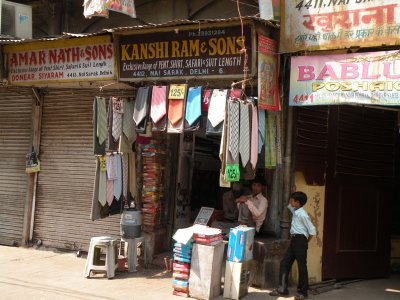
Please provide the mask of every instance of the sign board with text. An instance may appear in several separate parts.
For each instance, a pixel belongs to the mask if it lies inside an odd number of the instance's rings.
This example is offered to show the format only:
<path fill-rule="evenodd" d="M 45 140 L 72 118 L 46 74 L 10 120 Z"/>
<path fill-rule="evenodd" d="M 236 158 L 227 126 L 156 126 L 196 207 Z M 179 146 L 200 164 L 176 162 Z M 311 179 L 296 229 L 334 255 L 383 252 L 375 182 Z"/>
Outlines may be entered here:
<path fill-rule="evenodd" d="M 345 48 L 351 46 L 366 46 L 396 45 L 399 43 L 400 29 L 400 0 L 394 0 L 292 0 L 281 2 L 284 9 L 282 20 L 280 46 L 280 52 L 293 52 L 305 50 L 320 50 Z"/>
<path fill-rule="evenodd" d="M 138 33 L 118 36 L 118 56 L 119 64 L 118 68 L 119 80 L 123 81 L 142 80 L 146 78 L 158 79 L 162 78 L 197 77 L 202 78 L 206 77 L 242 78 L 245 65 L 248 69 L 250 74 L 254 68 L 252 59 L 254 47 L 254 31 L 251 24 L 244 24 L 243 39 L 240 25 L 215 27 L 201 29 L 197 27 L 190 29 L 169 29 L 169 31 L 160 32 Z M 247 63 L 243 51 L 243 41 L 248 56 Z"/>
<path fill-rule="evenodd" d="M 109 36 L 96 36 L 98 37 L 80 38 L 76 38 L 64 40 L 26 43 L 15 45 L 8 45 L 4 46 L 4 50 L 7 62 L 8 78 L 9 83 L 17 85 L 22 84 L 83 81 L 104 80 L 115 80 L 114 48 Z"/>
<path fill-rule="evenodd" d="M 360 104 L 377 105 L 400 105 L 400 51 L 381 51 L 379 52 L 358 53 L 338 55 L 306 56 L 291 57 L 291 64 L 289 104 L 293 106 L 344 104 L 356 103 Z"/>

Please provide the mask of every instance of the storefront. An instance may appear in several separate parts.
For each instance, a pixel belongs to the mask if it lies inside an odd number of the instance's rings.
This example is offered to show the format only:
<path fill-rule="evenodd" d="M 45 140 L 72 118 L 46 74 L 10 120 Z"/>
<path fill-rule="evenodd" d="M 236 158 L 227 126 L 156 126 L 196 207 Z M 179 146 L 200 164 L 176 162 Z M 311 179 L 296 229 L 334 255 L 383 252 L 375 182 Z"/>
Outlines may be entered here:
<path fill-rule="evenodd" d="M 340 3 L 327 7 L 309 6 L 302 1 L 285 3 L 285 14 L 282 26 L 280 51 L 287 53 L 284 58 L 290 65 L 290 84 L 287 88 L 287 100 L 294 110 L 295 160 L 295 183 L 298 189 L 306 191 L 312 200 L 306 206 L 318 230 L 317 239 L 310 244 L 309 259 L 310 281 L 332 278 L 361 278 L 390 276 L 390 235 L 398 235 L 398 224 L 390 215 L 397 215 L 399 211 L 398 200 L 399 158 L 398 143 L 399 87 L 398 49 L 395 45 L 399 30 L 399 1 L 376 1 L 372 3 Z M 287 52 L 302 52 L 293 57 Z M 311 55 L 309 50 L 316 50 Z"/>
<path fill-rule="evenodd" d="M 96 161 L 93 151 L 93 128 L 92 121 L 94 97 L 129 96 L 133 93 L 130 87 L 118 84 L 115 80 L 113 45 L 110 41 L 110 36 L 94 36 L 96 37 L 62 39 L 51 41 L 39 41 L 5 46 L 5 53 L 8 64 L 8 80 L 15 95 L 21 95 L 26 91 L 27 97 L 23 100 L 15 96 L 10 103 L 26 111 L 16 124 L 25 122 L 26 140 L 27 147 L 21 148 L 22 136 L 14 135 L 10 140 L 18 136 L 18 150 L 14 151 L 13 155 L 19 154 L 20 166 L 18 173 L 26 180 L 24 169 L 25 154 L 29 152 L 32 141 L 31 128 L 32 119 L 40 124 L 38 144 L 35 150 L 38 154 L 41 166 L 31 190 L 25 185 L 19 184 L 19 189 L 24 189 L 22 204 L 13 206 L 13 215 L 17 210 L 21 217 L 28 208 L 23 206 L 26 194 L 31 192 L 31 201 L 32 219 L 30 214 L 25 218 L 19 218 L 21 223 L 27 223 L 29 241 L 39 245 L 74 250 L 86 250 L 91 237 L 105 235 L 120 236 L 119 219 L 119 214 L 92 222 L 91 217 L 94 179 L 96 170 Z M 41 102 L 39 117 L 35 118 L 32 113 L 32 88 L 25 86 L 35 86 Z M 24 106 L 20 105 L 22 101 L 26 102 Z"/>
<path fill-rule="evenodd" d="M 131 27 L 114 29 L 113 34 L 117 49 L 119 81 L 133 84 L 141 94 L 134 100 L 142 102 L 135 109 L 144 111 L 136 123 L 137 135 L 136 146 L 142 153 L 141 160 L 146 159 L 145 151 L 168 140 L 174 141 L 165 149 L 171 159 L 165 185 L 168 191 L 157 194 L 157 189 L 150 188 L 158 174 L 150 173 L 145 160 L 137 165 L 144 170 L 137 173 L 143 183 L 138 190 L 138 197 L 141 208 L 144 234 L 152 236 L 160 228 L 167 228 L 168 239 L 179 228 L 191 226 L 200 208 L 205 206 L 222 210 L 222 193 L 228 190 L 231 182 L 254 179 L 256 171 L 268 176 L 271 183 L 276 169 L 282 164 L 281 150 L 281 117 L 278 84 L 278 65 L 276 36 L 278 31 L 271 23 L 254 18 L 245 18 L 242 27 L 239 19 L 220 21 L 193 22 L 188 20 L 177 23 L 173 22 L 160 25 Z M 224 153 L 220 155 L 221 141 L 227 142 L 222 128 L 230 128 L 223 122 L 229 118 L 227 102 L 243 103 L 248 119 L 241 124 L 249 137 L 247 144 L 250 150 L 250 133 L 254 126 L 257 138 L 254 154 L 247 152 L 248 158 L 243 164 L 239 148 L 236 159 L 227 164 Z M 258 110 L 264 127 L 261 131 L 260 150 L 258 146 Z M 162 223 L 154 224 L 159 214 L 166 216 Z M 157 162 L 147 160 L 157 171 L 160 167 Z M 268 188 L 268 195 L 273 195 L 272 183 Z M 271 212 L 278 208 L 272 199 Z M 275 225 L 265 225 L 266 232 Z M 168 249 L 152 249 L 156 252 Z M 270 216 L 267 223 L 272 223 Z M 257 87 L 261 87 L 261 95 Z"/>
<path fill-rule="evenodd" d="M 7 87 L 1 86 L 0 91 L 0 152 L 1 160 L 0 164 L 1 168 L 0 177 L 0 196 L 2 208 L 0 214 L 0 244 L 11 245 L 20 245 L 22 238 L 25 201 L 28 193 L 26 193 L 28 184 L 27 177 L 25 173 L 25 155 L 31 151 L 32 127 L 32 109 L 34 96 L 32 89 L 28 87 L 24 88 Z"/>

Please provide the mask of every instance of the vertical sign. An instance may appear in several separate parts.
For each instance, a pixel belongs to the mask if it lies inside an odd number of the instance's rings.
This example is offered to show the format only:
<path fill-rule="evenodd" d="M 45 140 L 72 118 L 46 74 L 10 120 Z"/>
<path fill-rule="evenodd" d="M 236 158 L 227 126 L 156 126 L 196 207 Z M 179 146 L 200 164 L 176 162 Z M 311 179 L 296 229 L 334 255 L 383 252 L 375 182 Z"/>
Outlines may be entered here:
<path fill-rule="evenodd" d="M 259 108 L 263 109 L 272 110 L 279 110 L 279 94 L 278 75 L 279 67 L 278 65 L 277 42 L 271 39 L 261 35 L 259 35 L 258 40 L 258 104 Z"/>

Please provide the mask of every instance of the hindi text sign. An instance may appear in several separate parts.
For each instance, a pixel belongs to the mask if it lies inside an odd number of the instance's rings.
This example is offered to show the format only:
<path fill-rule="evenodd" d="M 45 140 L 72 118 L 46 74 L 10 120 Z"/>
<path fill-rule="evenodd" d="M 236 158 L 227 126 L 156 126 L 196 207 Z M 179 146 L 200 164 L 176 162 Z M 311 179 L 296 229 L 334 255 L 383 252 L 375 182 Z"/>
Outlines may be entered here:
<path fill-rule="evenodd" d="M 398 39 L 400 32 L 400 1 L 396 0 L 376 0 L 372 1 L 358 0 L 293 0 L 291 1 L 283 1 L 284 8 L 283 19 L 283 23 L 281 27 L 281 37 L 280 52 L 294 52 L 304 50 L 315 50 L 336 49 L 345 48 L 351 46 L 367 46 L 394 45 Z"/>

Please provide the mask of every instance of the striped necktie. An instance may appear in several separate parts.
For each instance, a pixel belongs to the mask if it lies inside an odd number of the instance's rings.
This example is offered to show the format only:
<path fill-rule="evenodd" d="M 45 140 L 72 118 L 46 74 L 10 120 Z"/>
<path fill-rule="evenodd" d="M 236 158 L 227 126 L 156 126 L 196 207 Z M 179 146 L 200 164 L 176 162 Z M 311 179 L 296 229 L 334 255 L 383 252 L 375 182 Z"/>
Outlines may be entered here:
<path fill-rule="evenodd" d="M 250 127 L 249 108 L 249 104 L 247 103 L 240 103 L 240 141 L 239 150 L 243 168 L 244 167 L 246 167 L 250 157 Z"/>
<path fill-rule="evenodd" d="M 251 154 L 250 161 L 253 169 L 257 168 L 256 167 L 257 162 L 258 158 L 258 119 L 257 106 L 252 103 L 251 106 L 252 106 L 252 110 L 251 131 Z"/>
<path fill-rule="evenodd" d="M 158 123 L 166 114 L 166 107 L 167 87 L 165 86 L 153 86 L 152 91 L 151 105 L 151 109 L 150 116 L 154 123 Z"/>

